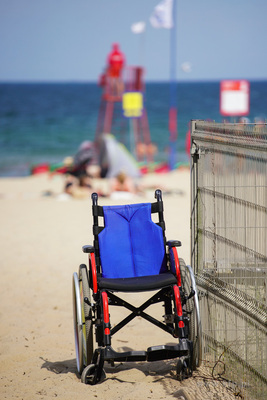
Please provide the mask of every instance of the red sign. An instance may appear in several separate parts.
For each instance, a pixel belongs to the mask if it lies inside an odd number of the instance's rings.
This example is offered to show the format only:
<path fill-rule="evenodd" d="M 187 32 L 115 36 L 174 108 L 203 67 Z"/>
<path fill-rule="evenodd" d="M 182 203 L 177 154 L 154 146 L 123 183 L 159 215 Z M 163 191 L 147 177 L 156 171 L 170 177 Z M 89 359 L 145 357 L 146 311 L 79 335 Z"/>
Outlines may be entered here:
<path fill-rule="evenodd" d="M 250 89 L 249 82 L 245 80 L 225 80 L 221 81 L 220 90 L 220 111 L 221 115 L 226 116 L 244 116 L 249 114 L 249 107 Z"/>

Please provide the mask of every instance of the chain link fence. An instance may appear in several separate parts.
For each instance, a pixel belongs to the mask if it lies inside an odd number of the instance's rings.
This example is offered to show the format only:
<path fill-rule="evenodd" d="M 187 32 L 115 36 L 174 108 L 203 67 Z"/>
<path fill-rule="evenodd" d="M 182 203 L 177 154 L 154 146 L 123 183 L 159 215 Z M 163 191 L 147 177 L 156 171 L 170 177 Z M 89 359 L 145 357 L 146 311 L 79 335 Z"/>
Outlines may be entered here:
<path fill-rule="evenodd" d="M 201 121 L 192 121 L 191 133 L 191 264 L 194 270 L 200 295 L 200 305 L 203 335 L 203 358 L 216 364 L 220 376 L 241 387 L 244 399 L 267 399 L 267 393 L 267 180 L 267 124 L 223 124 Z"/>

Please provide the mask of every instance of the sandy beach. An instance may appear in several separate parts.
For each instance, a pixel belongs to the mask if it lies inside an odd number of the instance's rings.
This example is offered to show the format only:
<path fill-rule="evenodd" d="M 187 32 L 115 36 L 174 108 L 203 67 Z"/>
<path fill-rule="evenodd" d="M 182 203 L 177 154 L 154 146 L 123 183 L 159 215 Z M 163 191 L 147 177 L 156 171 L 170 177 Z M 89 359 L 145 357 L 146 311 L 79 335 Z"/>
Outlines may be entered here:
<path fill-rule="evenodd" d="M 57 175 L 51 177 L 45 174 L 22 178 L 0 178 L 0 204 L 1 226 L 0 230 L 1 256 L 0 302 L 1 306 L 0 347 L 0 398 L 28 400 L 43 399 L 117 399 L 130 400 L 183 398 L 208 400 L 237 398 L 228 384 L 212 379 L 210 366 L 204 362 L 200 369 L 193 373 L 193 377 L 181 382 L 175 380 L 175 360 L 148 363 L 127 363 L 106 367 L 107 379 L 96 387 L 82 384 L 76 370 L 72 312 L 72 275 L 78 268 L 81 263 L 87 263 L 87 256 L 80 251 L 83 245 L 93 243 L 92 229 L 91 202 L 90 198 L 78 199 L 62 197 L 63 176 Z M 147 174 L 142 179 L 142 183 L 146 189 L 141 195 L 133 198 L 133 202 L 147 202 L 154 201 L 154 187 L 159 186 L 163 191 L 167 239 L 177 239 L 183 242 L 178 254 L 189 264 L 190 257 L 190 170 L 185 168 L 165 174 Z M 147 323 L 135 319 L 114 341 L 114 348 L 144 350 L 150 345 L 172 342 L 172 337 L 166 337 Z M 95 190 L 105 190 L 108 184 L 105 180 L 95 180 Z M 101 205 L 122 203 L 104 196 L 100 201 Z"/>

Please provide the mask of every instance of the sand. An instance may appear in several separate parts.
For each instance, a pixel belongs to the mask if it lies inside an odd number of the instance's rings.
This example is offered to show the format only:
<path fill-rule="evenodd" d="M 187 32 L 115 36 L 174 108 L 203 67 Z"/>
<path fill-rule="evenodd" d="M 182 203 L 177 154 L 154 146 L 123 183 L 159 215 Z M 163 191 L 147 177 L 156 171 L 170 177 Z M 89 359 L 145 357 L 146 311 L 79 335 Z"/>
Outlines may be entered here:
<path fill-rule="evenodd" d="M 0 178 L 0 209 L 1 223 L 0 232 L 1 256 L 0 302 L 1 306 L 0 347 L 0 398 L 29 400 L 38 399 L 122 399 L 126 400 L 186 398 L 191 399 L 232 399 L 236 398 L 228 384 L 211 378 L 211 369 L 206 363 L 188 379 L 182 382 L 175 380 L 175 360 L 148 363 L 124 363 L 106 367 L 107 378 L 103 383 L 93 386 L 82 384 L 76 370 L 72 312 L 72 273 L 78 270 L 79 264 L 87 262 L 87 256 L 81 252 L 81 247 L 86 244 L 92 244 L 92 231 L 91 202 L 89 198 L 77 199 L 62 196 L 63 176 L 57 175 L 52 177 L 44 174 L 23 178 Z M 148 174 L 141 180 L 146 189 L 143 194 L 132 199 L 133 202 L 153 202 L 154 186 L 163 187 L 167 239 L 177 239 L 183 242 L 178 254 L 189 264 L 190 250 L 190 173 L 188 169 L 182 169 L 166 174 Z M 136 318 L 126 329 L 114 336 L 114 347 L 120 350 L 128 348 L 142 350 L 153 344 L 164 344 L 175 340 L 149 324 Z M 108 183 L 104 180 L 95 180 L 95 188 L 106 191 Z M 118 204 L 123 202 L 106 197 L 99 200 L 101 204 Z M 116 311 L 114 316 L 116 320 L 119 311 Z"/>

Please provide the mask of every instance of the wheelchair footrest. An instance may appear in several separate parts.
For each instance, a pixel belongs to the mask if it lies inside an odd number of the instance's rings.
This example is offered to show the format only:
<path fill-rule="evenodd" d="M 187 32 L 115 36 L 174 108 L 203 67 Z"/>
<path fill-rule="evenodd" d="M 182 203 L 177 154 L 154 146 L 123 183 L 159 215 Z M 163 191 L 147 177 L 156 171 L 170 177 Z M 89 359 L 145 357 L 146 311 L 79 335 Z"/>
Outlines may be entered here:
<path fill-rule="evenodd" d="M 181 357 L 182 356 L 188 355 L 188 349 L 183 346 L 179 346 L 181 345 L 179 344 L 175 345 L 162 345 L 149 347 L 147 350 L 147 361 L 153 361 L 164 360 Z"/>
<path fill-rule="evenodd" d="M 112 347 L 108 346 L 105 349 L 105 361 L 115 361 L 119 362 L 128 361 L 145 361 L 147 360 L 147 356 L 146 351 L 136 351 L 116 352 Z"/>
<path fill-rule="evenodd" d="M 107 346 L 104 351 L 104 357 L 105 361 L 113 361 L 117 362 L 130 361 L 154 361 L 171 359 L 189 355 L 189 348 L 186 343 L 182 343 L 175 345 L 162 345 L 149 347 L 146 351 L 136 351 L 116 352 L 111 346 Z"/>

